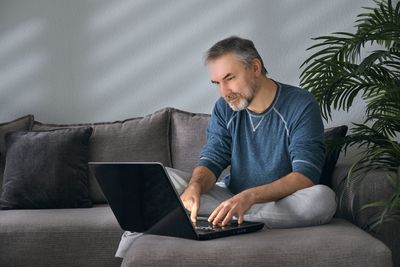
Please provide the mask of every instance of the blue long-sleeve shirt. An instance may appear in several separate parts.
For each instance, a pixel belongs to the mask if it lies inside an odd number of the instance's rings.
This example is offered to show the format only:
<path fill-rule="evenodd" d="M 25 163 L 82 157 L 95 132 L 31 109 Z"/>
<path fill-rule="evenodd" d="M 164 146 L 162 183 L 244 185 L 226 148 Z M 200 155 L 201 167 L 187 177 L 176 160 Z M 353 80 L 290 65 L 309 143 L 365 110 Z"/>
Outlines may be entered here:
<path fill-rule="evenodd" d="M 272 104 L 266 111 L 260 114 L 252 112 L 246 109 L 238 112 L 233 111 L 222 97 L 216 103 L 207 130 L 207 142 L 200 154 L 198 165 L 207 167 L 218 177 L 225 168 L 231 165 L 230 175 L 224 178 L 225 183 L 232 193 L 238 193 L 246 189 L 260 185 L 270 183 L 294 171 L 303 174 L 316 184 L 318 183 L 324 161 L 325 148 L 323 135 L 324 131 L 323 125 L 318 104 L 310 93 L 302 89 L 276 82 L 277 86 L 277 92 Z"/>

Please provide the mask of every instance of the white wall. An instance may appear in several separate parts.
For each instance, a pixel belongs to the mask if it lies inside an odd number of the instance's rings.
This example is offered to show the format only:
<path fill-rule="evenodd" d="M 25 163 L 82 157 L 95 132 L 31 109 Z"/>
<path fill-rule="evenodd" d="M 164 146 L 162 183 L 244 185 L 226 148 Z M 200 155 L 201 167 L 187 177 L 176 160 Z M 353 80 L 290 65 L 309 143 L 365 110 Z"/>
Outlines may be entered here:
<path fill-rule="evenodd" d="M 0 0 L 0 122 L 10 120 L 28 113 L 34 114 L 36 119 L 44 122 L 71 123 L 116 120 L 148 114 L 167 106 L 195 112 L 210 113 L 218 94 L 216 90 L 210 83 L 207 69 L 203 64 L 204 53 L 214 42 L 231 35 L 238 35 L 253 40 L 264 60 L 271 77 L 282 82 L 299 85 L 299 66 L 312 53 L 304 51 L 314 43 L 309 38 L 337 31 L 354 31 L 353 26 L 357 14 L 362 11 L 361 7 L 373 4 L 372 0 L 283 0 L 276 1 L 256 0 L 249 1 L 239 0 L 173 0 L 169 1 L 155 0 L 98 0 L 66 1 L 44 0 Z M 337 113 L 328 126 L 360 121 L 363 105 L 359 104 L 350 114 Z"/>

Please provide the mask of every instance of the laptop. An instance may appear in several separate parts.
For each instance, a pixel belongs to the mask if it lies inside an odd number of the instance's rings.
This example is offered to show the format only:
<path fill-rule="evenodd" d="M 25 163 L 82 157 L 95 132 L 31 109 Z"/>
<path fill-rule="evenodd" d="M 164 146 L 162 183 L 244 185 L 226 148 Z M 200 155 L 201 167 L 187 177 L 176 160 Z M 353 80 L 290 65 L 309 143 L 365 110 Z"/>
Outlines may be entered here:
<path fill-rule="evenodd" d="M 176 237 L 197 240 L 207 240 L 227 236 L 254 232 L 263 228 L 264 224 L 259 222 L 252 222 L 246 221 L 239 225 L 235 220 L 231 221 L 229 225 L 223 226 L 215 226 L 207 221 L 207 218 L 198 218 L 195 225 L 190 219 L 190 215 L 184 207 L 164 167 L 161 163 L 153 162 L 124 162 L 120 163 L 102 162 L 89 162 L 90 169 L 96 178 L 120 226 L 124 231 L 140 232 L 150 234 Z"/>

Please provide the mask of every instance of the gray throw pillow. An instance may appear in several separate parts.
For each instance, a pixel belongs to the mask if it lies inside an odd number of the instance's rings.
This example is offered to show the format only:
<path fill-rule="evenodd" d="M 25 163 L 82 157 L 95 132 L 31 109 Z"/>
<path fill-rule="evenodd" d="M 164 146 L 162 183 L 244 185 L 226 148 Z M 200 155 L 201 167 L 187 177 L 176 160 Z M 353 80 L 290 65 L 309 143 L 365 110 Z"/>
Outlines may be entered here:
<path fill-rule="evenodd" d="M 92 127 L 81 127 L 77 128 L 62 129 L 47 131 L 29 131 L 11 132 L 6 135 L 6 161 L 4 174 L 3 189 L 0 201 L 0 207 L 3 209 L 33 209 L 56 208 L 82 208 L 91 207 L 92 203 L 89 197 L 88 182 L 88 155 L 89 139 L 92 133 Z"/>
<path fill-rule="evenodd" d="M 32 115 L 26 115 L 26 116 L 19 118 L 9 122 L 1 123 L 0 126 L 0 192 L 1 192 L 5 162 L 5 154 L 6 150 L 5 145 L 5 136 L 8 132 L 15 131 L 26 131 L 31 130 L 34 120 L 34 116 Z"/>
<path fill-rule="evenodd" d="M 330 144 L 331 142 L 345 137 L 348 129 L 349 128 L 345 125 L 341 126 L 328 128 L 324 130 L 324 134 L 325 142 L 327 146 L 325 156 L 325 160 L 324 164 L 320 178 L 319 184 L 323 184 L 332 187 L 332 177 L 341 149 L 339 148 L 333 148 Z"/>

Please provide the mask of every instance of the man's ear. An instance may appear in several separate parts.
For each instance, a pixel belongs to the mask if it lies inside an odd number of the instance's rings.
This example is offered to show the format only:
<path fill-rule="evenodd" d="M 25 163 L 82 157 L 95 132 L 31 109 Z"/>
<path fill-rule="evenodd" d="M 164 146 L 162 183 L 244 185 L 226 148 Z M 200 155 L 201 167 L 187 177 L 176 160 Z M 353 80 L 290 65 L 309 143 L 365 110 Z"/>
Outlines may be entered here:
<path fill-rule="evenodd" d="M 252 70 L 253 72 L 256 76 L 257 77 L 261 75 L 262 73 L 262 64 L 260 60 L 256 58 L 252 60 Z"/>

